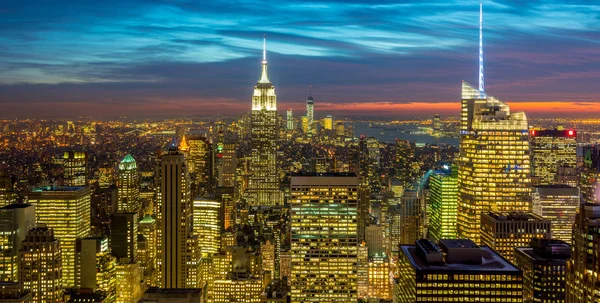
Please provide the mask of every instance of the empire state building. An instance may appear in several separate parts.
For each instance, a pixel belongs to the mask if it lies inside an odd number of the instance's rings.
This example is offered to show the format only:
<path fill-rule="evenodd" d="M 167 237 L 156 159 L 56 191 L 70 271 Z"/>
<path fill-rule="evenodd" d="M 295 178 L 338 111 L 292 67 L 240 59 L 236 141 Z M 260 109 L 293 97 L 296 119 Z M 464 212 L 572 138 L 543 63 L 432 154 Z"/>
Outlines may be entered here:
<path fill-rule="evenodd" d="M 275 88 L 268 78 L 266 54 L 266 41 L 263 41 L 263 57 L 261 78 L 255 86 L 252 101 L 251 126 L 251 164 L 249 182 L 246 197 L 249 205 L 276 205 L 281 203 L 281 196 L 279 188 L 279 181 L 277 167 L 277 114 Z"/>

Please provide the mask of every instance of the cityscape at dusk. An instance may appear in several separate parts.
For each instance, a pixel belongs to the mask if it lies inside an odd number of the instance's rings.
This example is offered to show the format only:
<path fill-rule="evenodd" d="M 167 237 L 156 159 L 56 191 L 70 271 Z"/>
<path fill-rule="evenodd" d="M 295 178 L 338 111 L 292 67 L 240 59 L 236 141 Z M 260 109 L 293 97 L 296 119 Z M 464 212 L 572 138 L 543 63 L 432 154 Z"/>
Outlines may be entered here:
<path fill-rule="evenodd" d="M 364 0 L 220 1 L 7 1 L 0 5 L 0 251 L 0 303 L 414 303 L 436 302 L 599 303 L 600 297 L 600 87 L 599 4 L 594 1 L 368 1 Z"/>

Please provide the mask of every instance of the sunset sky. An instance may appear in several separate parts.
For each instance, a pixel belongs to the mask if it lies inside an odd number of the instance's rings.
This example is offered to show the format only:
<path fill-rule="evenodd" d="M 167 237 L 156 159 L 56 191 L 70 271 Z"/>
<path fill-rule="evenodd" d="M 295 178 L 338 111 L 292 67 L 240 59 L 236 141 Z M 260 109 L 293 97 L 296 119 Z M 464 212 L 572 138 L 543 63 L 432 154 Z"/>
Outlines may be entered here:
<path fill-rule="evenodd" d="M 276 88 L 280 113 L 292 107 L 297 115 L 304 115 L 304 103 L 312 84 L 316 115 L 401 117 L 405 116 L 458 115 L 461 80 L 477 85 L 478 25 L 479 1 L 441 0 L 437 1 L 303 0 L 281 1 L 242 0 L 232 1 L 161 1 L 131 0 L 23 1 L 3 0 L 0 9 L 0 117 L 131 116 L 188 116 L 235 115 L 249 110 L 253 86 L 259 77 L 263 33 L 267 37 L 269 76 Z M 525 110 L 529 116 L 600 116 L 600 1 L 555 1 L 485 0 L 484 4 L 484 35 L 486 92 L 510 104 L 512 111 Z"/>

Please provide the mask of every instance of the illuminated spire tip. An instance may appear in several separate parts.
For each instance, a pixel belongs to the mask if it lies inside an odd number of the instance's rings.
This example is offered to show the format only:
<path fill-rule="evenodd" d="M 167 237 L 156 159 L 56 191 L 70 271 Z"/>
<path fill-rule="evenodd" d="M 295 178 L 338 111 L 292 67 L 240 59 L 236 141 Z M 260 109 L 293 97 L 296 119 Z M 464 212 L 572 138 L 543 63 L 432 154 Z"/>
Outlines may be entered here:
<path fill-rule="evenodd" d="M 483 50 L 483 21 L 482 0 L 480 3 L 480 12 L 479 33 L 479 90 L 482 94 L 485 92 L 484 77 L 484 71 Z"/>
<path fill-rule="evenodd" d="M 266 33 L 263 38 L 263 63 L 266 63 Z"/>

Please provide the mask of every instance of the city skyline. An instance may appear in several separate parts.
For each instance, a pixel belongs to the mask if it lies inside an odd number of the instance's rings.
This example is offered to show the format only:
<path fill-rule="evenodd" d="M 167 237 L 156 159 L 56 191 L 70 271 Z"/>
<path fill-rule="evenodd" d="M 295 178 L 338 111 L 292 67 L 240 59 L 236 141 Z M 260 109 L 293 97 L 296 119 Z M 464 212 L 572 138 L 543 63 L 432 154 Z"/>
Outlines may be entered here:
<path fill-rule="evenodd" d="M 384 1 L 372 4 L 366 1 L 293 2 L 277 5 L 255 1 L 242 1 L 236 6 L 221 6 L 211 2 L 198 6 L 188 3 L 158 2 L 151 5 L 134 1 L 121 2 L 114 8 L 83 1 L 73 5 L 59 2 L 51 8 L 40 4 L 26 8 L 9 2 L 3 11 L 3 37 L 0 44 L 5 46 L 5 56 L 0 56 L 0 99 L 4 117 L 133 116 L 207 116 L 219 114 L 237 114 L 249 111 L 248 99 L 253 79 L 257 79 L 263 35 L 267 35 L 271 81 L 278 87 L 279 115 L 288 107 L 302 114 L 310 85 L 315 99 L 315 117 L 331 114 L 342 116 L 426 116 L 438 113 L 447 116 L 459 116 L 458 78 L 476 84 L 478 1 L 421 3 L 409 1 L 393 4 Z M 556 1 L 529 4 L 484 2 L 484 46 L 488 93 L 503 96 L 514 111 L 526 111 L 529 116 L 593 116 L 600 112 L 594 105 L 600 92 L 593 84 L 600 77 L 597 42 L 593 40 L 593 29 L 598 27 L 600 6 L 590 1 L 563 3 Z M 257 15 L 257 10 L 277 11 L 275 18 Z"/>

